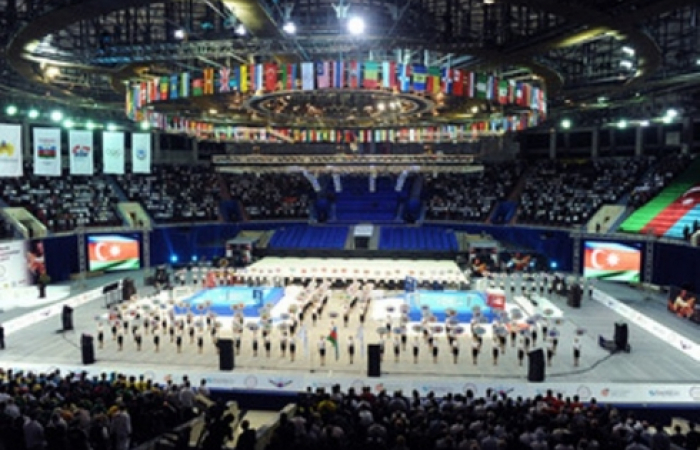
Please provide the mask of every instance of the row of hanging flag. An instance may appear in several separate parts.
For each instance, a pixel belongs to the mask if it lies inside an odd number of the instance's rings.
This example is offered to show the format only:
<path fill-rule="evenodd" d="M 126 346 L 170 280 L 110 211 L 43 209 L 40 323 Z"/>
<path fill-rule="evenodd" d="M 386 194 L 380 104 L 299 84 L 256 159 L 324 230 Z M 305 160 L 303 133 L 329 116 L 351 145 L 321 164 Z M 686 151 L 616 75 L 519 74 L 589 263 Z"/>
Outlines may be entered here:
<path fill-rule="evenodd" d="M 131 118 L 135 118 L 139 110 L 150 103 L 234 92 L 252 95 L 285 91 L 327 89 L 387 89 L 397 92 L 435 95 L 440 93 L 453 96 L 486 100 L 505 105 L 511 104 L 537 111 L 544 116 L 546 112 L 546 96 L 544 90 L 530 83 L 500 78 L 489 74 L 472 72 L 461 69 L 430 67 L 420 64 L 404 64 L 388 61 L 354 61 L 341 61 L 304 62 L 299 64 L 282 64 L 272 63 L 243 65 L 232 67 L 206 68 L 198 72 L 183 72 L 132 83 L 126 93 L 126 113 Z"/>
<path fill-rule="evenodd" d="M 538 125 L 542 119 L 541 115 L 536 111 L 525 114 L 506 116 L 496 119 L 474 122 L 469 124 L 372 129 L 293 128 L 276 128 L 222 125 L 145 110 L 143 120 L 147 121 L 154 127 L 169 133 L 182 133 L 203 139 L 233 142 L 286 143 L 293 141 L 299 143 L 334 143 L 338 144 L 382 142 L 411 143 L 435 143 L 470 140 L 481 134 L 520 131 Z"/>

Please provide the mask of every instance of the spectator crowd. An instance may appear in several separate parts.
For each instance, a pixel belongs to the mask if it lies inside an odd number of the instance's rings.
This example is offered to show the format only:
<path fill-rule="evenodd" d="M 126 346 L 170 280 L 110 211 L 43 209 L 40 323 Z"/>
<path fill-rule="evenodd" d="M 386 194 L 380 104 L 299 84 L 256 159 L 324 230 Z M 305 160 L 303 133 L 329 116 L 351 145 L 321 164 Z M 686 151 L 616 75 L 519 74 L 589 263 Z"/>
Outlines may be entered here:
<path fill-rule="evenodd" d="M 207 222 L 218 221 L 219 217 L 220 185 L 218 174 L 208 166 L 172 165 L 153 165 L 151 174 L 126 174 L 117 177 L 117 181 L 130 201 L 140 202 L 155 221 L 163 223 Z"/>
<path fill-rule="evenodd" d="M 0 196 L 9 206 L 25 208 L 44 224 L 48 230 L 55 232 L 71 231 L 78 227 L 94 227 L 121 226 L 121 221 L 115 212 L 118 201 L 118 195 L 108 181 L 103 176 L 78 176 L 65 173 L 60 177 L 52 177 L 36 176 L 31 173 L 31 166 L 25 165 L 25 176 L 21 178 L 0 178 Z"/>
<path fill-rule="evenodd" d="M 426 218 L 433 220 L 458 220 L 478 222 L 485 221 L 496 204 L 501 201 L 505 200 L 512 190 L 521 173 L 521 166 L 515 163 L 487 164 L 482 172 L 468 174 L 442 173 L 426 177 L 425 192 L 427 200 L 426 207 Z"/>
<path fill-rule="evenodd" d="M 91 378 L 84 374 L 62 374 L 58 371 L 44 374 L 39 374 L 0 370 L 0 450 L 126 450 L 154 438 L 195 416 L 195 395 L 209 396 L 205 383 L 195 390 L 187 378 L 180 385 L 170 382 L 160 385 L 140 377 L 128 377 L 113 373 Z"/>
<path fill-rule="evenodd" d="M 639 208 L 659 194 L 673 179 L 686 169 L 694 157 L 693 155 L 677 153 L 664 157 L 653 166 L 639 181 L 633 189 L 628 202 L 629 207 Z"/>
<path fill-rule="evenodd" d="M 242 174 L 229 175 L 228 181 L 231 198 L 240 203 L 249 220 L 296 219 L 309 219 L 309 210 L 312 187 L 308 180 L 299 174 L 258 174 L 246 173 Z"/>
<path fill-rule="evenodd" d="M 593 450 L 698 449 L 700 436 L 692 423 L 686 435 L 677 428 L 670 436 L 661 424 L 650 424 L 629 413 L 623 413 L 612 407 L 599 405 L 594 399 L 585 405 L 576 396 L 569 398 L 549 391 L 534 398 L 511 398 L 504 392 L 488 391 L 483 399 L 468 391 L 464 394 L 437 396 L 431 392 L 424 398 L 415 390 L 410 397 L 397 392 L 392 395 L 382 392 L 376 396 L 368 387 L 357 393 L 352 389 L 345 395 L 336 387 L 329 394 L 322 390 L 302 396 L 296 414 L 292 417 L 283 417 L 266 450 L 304 450 L 308 449 L 331 450 L 507 450 Z"/>
<path fill-rule="evenodd" d="M 566 227 L 584 225 L 601 206 L 607 203 L 613 204 L 617 202 L 626 194 L 630 192 L 640 178 L 650 166 L 649 158 L 613 158 L 594 160 L 583 160 L 561 161 L 545 160 L 537 162 L 525 181 L 517 222 L 536 225 L 564 226 Z"/>

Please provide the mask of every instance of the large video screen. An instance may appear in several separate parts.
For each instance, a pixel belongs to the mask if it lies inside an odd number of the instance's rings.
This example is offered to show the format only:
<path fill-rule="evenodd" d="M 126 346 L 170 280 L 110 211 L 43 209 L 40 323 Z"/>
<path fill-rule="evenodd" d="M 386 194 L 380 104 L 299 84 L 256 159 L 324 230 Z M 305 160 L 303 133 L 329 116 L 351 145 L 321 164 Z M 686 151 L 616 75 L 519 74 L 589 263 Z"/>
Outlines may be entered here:
<path fill-rule="evenodd" d="M 133 270 L 140 269 L 141 265 L 140 254 L 140 242 L 136 237 L 127 235 L 113 235 L 92 235 L 87 237 L 88 245 L 88 259 L 89 271 L 103 271 L 107 272 L 112 271 Z"/>
<path fill-rule="evenodd" d="M 590 241 L 586 241 L 584 245 L 584 277 L 612 281 L 637 282 L 641 281 L 640 273 L 642 257 L 640 248 L 636 246 L 614 242 Z"/>

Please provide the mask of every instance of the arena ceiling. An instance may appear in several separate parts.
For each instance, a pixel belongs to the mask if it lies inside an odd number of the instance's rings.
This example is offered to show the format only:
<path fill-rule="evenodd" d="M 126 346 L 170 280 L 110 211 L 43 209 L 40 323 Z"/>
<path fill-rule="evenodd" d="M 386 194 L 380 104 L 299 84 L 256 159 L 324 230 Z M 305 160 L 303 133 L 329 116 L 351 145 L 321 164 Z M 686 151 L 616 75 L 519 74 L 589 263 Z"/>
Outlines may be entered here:
<path fill-rule="evenodd" d="M 125 80 L 135 77 L 166 75 L 170 72 L 266 61 L 290 62 L 344 58 L 409 61 L 491 72 L 499 77 L 538 83 L 547 89 L 551 116 L 572 110 L 587 110 L 594 114 L 609 114 L 611 110 L 623 108 L 631 118 L 636 114 L 652 114 L 671 105 L 692 110 L 700 90 L 700 28 L 698 24 L 700 6 L 696 0 L 229 0 L 186 0 L 166 2 L 147 0 L 0 0 L 0 38 L 4 53 L 0 61 L 0 91 L 6 100 L 39 107 L 48 102 L 123 117 Z M 366 23 L 366 32 L 356 37 L 349 34 L 344 26 L 350 17 L 361 17 Z M 291 35 L 283 27 L 293 21 L 297 32 Z M 242 36 L 236 32 L 242 24 L 247 32 Z"/>

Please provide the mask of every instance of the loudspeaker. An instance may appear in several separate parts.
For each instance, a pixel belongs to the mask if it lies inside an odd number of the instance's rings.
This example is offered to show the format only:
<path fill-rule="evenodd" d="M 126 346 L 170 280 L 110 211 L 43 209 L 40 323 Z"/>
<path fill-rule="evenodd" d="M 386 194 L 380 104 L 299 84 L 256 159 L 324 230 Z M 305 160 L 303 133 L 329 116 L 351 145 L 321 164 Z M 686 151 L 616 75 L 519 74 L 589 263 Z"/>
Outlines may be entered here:
<path fill-rule="evenodd" d="M 82 364 L 87 365 L 95 363 L 93 337 L 88 335 L 83 334 L 81 338 L 81 342 Z"/>
<path fill-rule="evenodd" d="M 623 322 L 616 322 L 615 325 L 614 341 L 617 349 L 620 350 L 626 351 L 628 347 L 628 325 Z"/>
<path fill-rule="evenodd" d="M 381 377 L 381 359 L 380 346 L 376 344 L 372 344 L 367 347 L 368 360 L 367 373 L 367 377 Z"/>
<path fill-rule="evenodd" d="M 72 317 L 73 309 L 65 304 L 62 311 L 62 331 L 69 331 L 73 330 L 73 322 Z"/>
<path fill-rule="evenodd" d="M 233 340 L 229 339 L 218 339 L 219 359 L 219 369 L 222 371 L 230 371 L 235 368 L 234 349 Z"/>
<path fill-rule="evenodd" d="M 527 378 L 529 382 L 545 382 L 545 355 L 543 349 L 540 348 L 529 352 L 528 355 L 528 374 Z"/>

